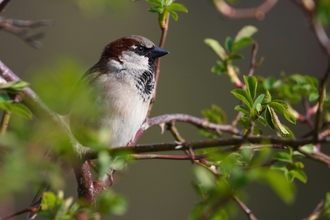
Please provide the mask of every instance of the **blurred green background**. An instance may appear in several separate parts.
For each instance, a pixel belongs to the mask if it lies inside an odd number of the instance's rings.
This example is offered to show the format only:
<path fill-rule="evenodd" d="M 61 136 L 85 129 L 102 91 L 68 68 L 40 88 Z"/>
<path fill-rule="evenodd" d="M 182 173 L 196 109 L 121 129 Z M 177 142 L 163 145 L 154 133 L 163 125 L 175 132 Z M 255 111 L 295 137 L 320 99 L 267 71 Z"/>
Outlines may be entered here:
<path fill-rule="evenodd" d="M 217 58 L 203 42 L 204 38 L 213 38 L 222 43 L 228 35 L 234 37 L 244 25 L 254 25 L 260 30 L 254 37 L 259 43 L 258 57 L 266 57 L 263 65 L 255 71 L 258 75 L 279 77 L 281 71 L 291 74 L 296 73 L 320 76 L 326 69 L 326 57 L 319 46 L 307 20 L 302 12 L 289 1 L 280 1 L 266 16 L 261 22 L 254 19 L 234 20 L 225 19 L 219 15 L 211 2 L 206 0 L 193 1 L 189 0 L 179 0 L 188 8 L 189 14 L 179 13 L 179 22 L 170 21 L 168 36 L 164 47 L 171 53 L 162 59 L 161 72 L 157 93 L 157 100 L 152 112 L 152 116 L 168 113 L 185 113 L 201 117 L 201 110 L 217 104 L 226 112 L 228 121 L 232 120 L 236 113 L 233 109 L 237 102 L 229 91 L 234 89 L 227 76 L 218 76 L 210 71 Z M 52 78 L 47 79 L 47 70 L 52 73 L 61 59 L 73 59 L 82 65 L 82 69 L 86 70 L 96 63 L 104 46 L 110 42 L 121 37 L 134 34 L 145 36 L 158 44 L 160 35 L 156 14 L 146 12 L 150 5 L 142 0 L 136 3 L 129 0 L 120 0 L 112 1 L 115 6 L 104 9 L 96 6 L 90 1 L 12 0 L 2 15 L 11 18 L 38 20 L 39 19 L 53 19 L 57 25 L 30 30 L 34 32 L 43 31 L 47 35 L 42 39 L 43 47 L 38 50 L 32 48 L 16 37 L 3 31 L 0 32 L 0 59 L 25 81 L 41 76 L 51 86 Z M 129 204 L 127 215 L 120 217 L 111 216 L 111 219 L 142 219 L 175 220 L 186 219 L 198 199 L 190 184 L 192 176 L 191 161 L 173 161 L 150 160 L 132 162 L 126 170 L 117 174 L 113 189 L 127 197 Z M 250 185 L 244 200 L 259 219 L 301 219 L 308 216 L 329 189 L 330 181 L 329 168 L 316 162 L 306 160 L 306 171 L 309 178 L 307 184 L 298 183 L 298 194 L 294 205 L 286 205 L 268 188 L 262 185 Z M 1 205 L 8 212 L 28 206 L 33 196 L 31 189 L 24 194 L 16 195 L 6 200 L 14 203 L 16 207 Z M 144 134 L 138 143 L 149 143 L 169 141 L 174 139 L 167 133 L 160 135 L 160 128 L 154 128 Z M 186 140 L 199 139 L 198 130 L 188 125 L 179 125 L 180 132 Z M 75 180 L 72 173 L 69 173 L 65 196 L 76 195 Z M 243 74 L 247 74 L 249 67 L 250 49 L 245 49 L 246 60 L 237 62 Z M 242 2 L 241 7 L 254 7 L 263 1 L 251 0 Z M 247 219 L 237 207 L 237 214 L 231 219 Z M 298 134 L 306 129 L 305 125 L 298 124 L 295 129 Z M 84 6 L 91 10 L 81 10 Z M 16 219 L 25 219 L 22 216 Z"/>

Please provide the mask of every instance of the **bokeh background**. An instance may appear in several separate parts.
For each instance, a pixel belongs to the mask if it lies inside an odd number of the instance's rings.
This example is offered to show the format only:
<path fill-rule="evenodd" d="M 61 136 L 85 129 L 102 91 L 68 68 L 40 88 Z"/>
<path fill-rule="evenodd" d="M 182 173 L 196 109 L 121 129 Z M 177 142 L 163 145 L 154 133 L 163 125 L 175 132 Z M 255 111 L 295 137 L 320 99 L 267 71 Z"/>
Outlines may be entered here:
<path fill-rule="evenodd" d="M 230 92 L 234 87 L 226 76 L 219 76 L 209 71 L 218 59 L 202 41 L 206 38 L 213 38 L 222 43 L 227 36 L 234 36 L 244 25 L 254 25 L 260 30 L 254 37 L 259 43 L 258 57 L 264 56 L 265 60 L 262 66 L 255 71 L 258 75 L 279 77 L 281 71 L 291 74 L 296 73 L 320 76 L 326 69 L 326 57 L 319 45 L 304 14 L 290 1 L 281 1 L 268 13 L 262 22 L 254 19 L 234 20 L 225 19 L 218 14 L 211 1 L 205 0 L 194 1 L 190 0 L 180 0 L 189 10 L 188 14 L 179 13 L 179 22 L 170 21 L 168 36 L 165 47 L 171 54 L 162 59 L 161 73 L 157 94 L 157 100 L 152 112 L 152 116 L 168 113 L 185 113 L 201 117 L 201 110 L 208 108 L 213 104 L 219 105 L 227 114 L 228 121 L 232 120 L 236 113 L 233 109 L 237 102 Z M 131 0 L 112 0 L 116 7 L 102 8 L 94 7 L 92 2 L 84 1 L 24 0 L 12 0 L 2 15 L 12 18 L 37 20 L 45 18 L 56 20 L 55 26 L 39 28 L 31 32 L 43 31 L 47 35 L 42 39 L 43 47 L 38 50 L 32 48 L 15 36 L 2 31 L 0 33 L 0 59 L 26 82 L 36 77 L 35 73 L 42 74 L 42 78 L 47 78 L 47 70 L 52 71 L 61 59 L 74 59 L 86 70 L 96 63 L 104 46 L 108 43 L 120 37 L 134 34 L 146 36 L 157 44 L 159 42 L 160 32 L 157 22 L 157 15 L 146 11 L 150 5 L 142 0 L 134 4 Z M 113 189 L 126 196 L 129 202 L 127 214 L 122 217 L 111 216 L 111 219 L 181 220 L 186 219 L 198 200 L 191 186 L 192 172 L 190 161 L 176 161 L 150 160 L 148 161 L 137 161 L 129 165 L 126 170 L 117 176 Z M 316 162 L 306 161 L 306 171 L 309 178 L 307 184 L 297 183 L 298 191 L 296 202 L 291 205 L 286 205 L 266 186 L 256 184 L 248 186 L 245 201 L 259 219 L 275 220 L 282 219 L 301 219 L 308 216 L 329 189 L 330 183 L 329 168 Z M 154 128 L 144 134 L 138 143 L 148 143 L 172 141 L 172 136 L 166 133 L 161 136 L 159 128 Z M 33 196 L 28 187 L 26 193 L 17 195 L 12 198 L 16 210 L 27 206 Z M 181 132 L 186 141 L 200 138 L 196 129 L 190 126 L 179 125 Z M 238 62 L 242 74 L 247 74 L 249 66 L 250 49 L 245 49 L 246 59 Z M 69 172 L 66 194 L 75 196 L 76 192 L 73 174 Z M 241 7 L 253 7 L 263 1 L 251 0 L 242 2 Z M 238 208 L 237 213 L 230 219 L 247 219 Z M 305 125 L 296 125 L 297 133 L 305 129 Z M 91 10 L 82 10 L 82 5 L 88 6 Z"/>

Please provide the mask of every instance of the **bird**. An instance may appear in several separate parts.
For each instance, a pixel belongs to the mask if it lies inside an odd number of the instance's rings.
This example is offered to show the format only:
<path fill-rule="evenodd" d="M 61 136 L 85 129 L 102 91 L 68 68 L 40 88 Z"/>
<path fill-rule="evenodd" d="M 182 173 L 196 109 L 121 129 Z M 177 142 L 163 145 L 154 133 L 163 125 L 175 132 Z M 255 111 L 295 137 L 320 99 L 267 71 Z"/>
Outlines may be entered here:
<path fill-rule="evenodd" d="M 152 41 L 142 36 L 133 35 L 118 39 L 108 44 L 104 49 L 98 62 L 86 72 L 78 84 L 80 85 L 77 93 L 83 94 L 85 100 L 74 103 L 72 109 L 70 116 L 70 127 L 74 135 L 80 142 L 84 142 L 85 132 L 95 132 L 105 130 L 110 136 L 106 144 L 108 148 L 123 146 L 127 145 L 135 136 L 136 133 L 146 119 L 149 108 L 155 89 L 155 69 L 157 59 L 169 53 L 168 51 L 155 45 Z M 80 103 L 84 103 L 83 108 Z"/>
<path fill-rule="evenodd" d="M 109 148 L 124 146 L 134 139 L 135 135 L 146 119 L 151 101 L 154 94 L 156 85 L 155 76 L 155 71 L 157 59 L 169 53 L 167 50 L 157 46 L 150 40 L 145 37 L 137 35 L 131 35 L 116 40 L 106 45 L 102 53 L 98 62 L 94 65 L 84 74 L 75 87 L 69 106 L 70 112 L 66 117 L 69 122 L 69 128 L 78 142 L 84 146 L 88 146 L 91 140 L 86 140 L 86 133 L 97 133 L 101 131 L 106 131 L 107 136 L 105 145 Z M 37 208 L 40 204 L 35 201 L 41 201 L 41 195 L 44 190 L 39 190 L 39 196 L 36 196 L 32 203 Z M 36 216 L 30 213 L 26 219 L 32 219 Z"/>

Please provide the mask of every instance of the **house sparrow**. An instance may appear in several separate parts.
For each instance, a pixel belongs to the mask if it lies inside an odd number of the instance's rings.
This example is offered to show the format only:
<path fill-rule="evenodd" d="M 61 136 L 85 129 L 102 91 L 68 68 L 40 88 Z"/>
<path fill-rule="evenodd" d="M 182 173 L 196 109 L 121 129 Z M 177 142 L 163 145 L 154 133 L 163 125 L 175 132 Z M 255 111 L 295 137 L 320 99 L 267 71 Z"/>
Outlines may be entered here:
<path fill-rule="evenodd" d="M 155 80 L 154 76 L 156 63 L 156 59 L 167 54 L 167 51 L 157 46 L 145 37 L 133 35 L 132 36 L 124 37 L 112 42 L 106 46 L 98 62 L 91 68 L 85 74 L 79 84 L 85 86 L 84 88 L 79 90 L 79 93 L 85 93 L 82 97 L 88 96 L 88 101 L 82 101 L 89 104 L 82 107 L 79 103 L 74 104 L 70 118 L 70 126 L 73 133 L 81 144 L 88 146 L 88 143 L 84 143 L 84 137 L 86 133 L 104 130 L 109 133 L 110 137 L 106 144 L 108 148 L 128 145 L 129 141 L 133 139 L 136 133 L 146 119 L 151 99 L 155 91 Z"/>
<path fill-rule="evenodd" d="M 99 61 L 91 68 L 87 71 L 79 82 L 73 96 L 71 113 L 69 114 L 70 128 L 77 140 L 84 146 L 89 146 L 90 142 L 85 144 L 86 139 L 85 135 L 89 133 L 96 133 L 103 130 L 107 132 L 107 136 L 110 136 L 106 144 L 108 148 L 123 146 L 127 145 L 135 136 L 138 130 L 146 119 L 151 99 L 155 91 L 155 75 L 156 59 L 169 53 L 169 52 L 157 46 L 147 38 L 140 36 L 133 35 L 121 38 L 108 44 L 103 51 Z M 39 207 L 42 193 L 48 184 L 44 184 L 39 191 L 32 203 L 34 207 Z M 30 212 L 26 219 L 33 219 L 36 215 Z"/>

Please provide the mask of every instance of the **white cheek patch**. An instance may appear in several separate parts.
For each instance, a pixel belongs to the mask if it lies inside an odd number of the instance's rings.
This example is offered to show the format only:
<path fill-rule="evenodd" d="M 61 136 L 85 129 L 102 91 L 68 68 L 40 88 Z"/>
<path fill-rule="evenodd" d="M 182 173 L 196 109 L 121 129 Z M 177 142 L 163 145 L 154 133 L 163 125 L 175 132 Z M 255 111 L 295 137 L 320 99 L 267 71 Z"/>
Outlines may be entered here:
<path fill-rule="evenodd" d="M 148 64 L 149 59 L 147 57 L 140 55 L 136 54 L 135 52 L 129 51 L 124 51 L 120 57 L 119 58 L 123 63 L 123 68 L 127 69 L 140 70 L 148 70 L 149 68 L 149 62 Z"/>
<path fill-rule="evenodd" d="M 116 73 L 121 71 L 124 67 L 123 66 L 119 61 L 115 60 L 112 60 L 112 59 L 107 62 L 108 69 L 109 67 L 110 72 Z"/>

